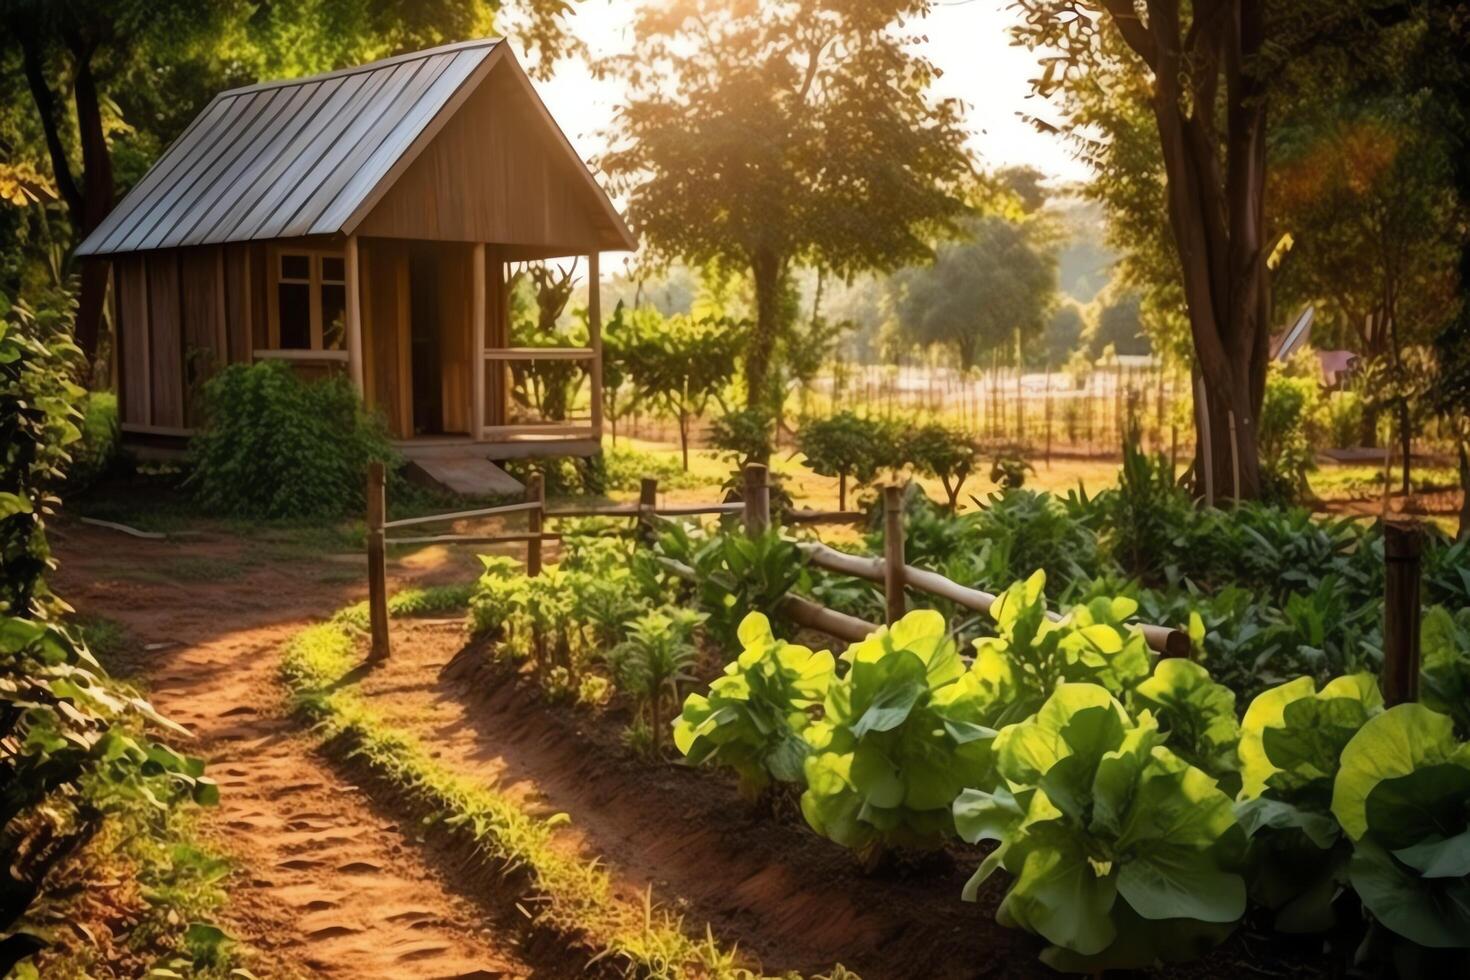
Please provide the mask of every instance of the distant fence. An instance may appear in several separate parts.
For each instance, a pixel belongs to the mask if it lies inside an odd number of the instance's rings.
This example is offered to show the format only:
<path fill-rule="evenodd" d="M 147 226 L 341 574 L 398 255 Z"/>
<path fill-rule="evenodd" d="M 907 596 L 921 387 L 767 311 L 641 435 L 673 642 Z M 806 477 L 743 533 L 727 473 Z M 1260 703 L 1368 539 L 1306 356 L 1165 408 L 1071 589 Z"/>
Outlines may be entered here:
<path fill-rule="evenodd" d="M 735 502 L 657 505 L 657 479 L 644 477 L 637 504 L 582 506 L 547 509 L 541 475 L 533 473 L 527 482 L 524 502 L 387 521 L 384 470 L 381 463 L 370 463 L 367 475 L 367 541 L 371 658 L 380 660 L 389 654 L 386 578 L 387 546 L 438 543 L 481 544 L 525 543 L 527 575 L 539 575 L 542 568 L 542 543 L 562 536 L 544 529 L 548 520 L 589 517 L 631 518 L 635 525 L 651 525 L 655 517 L 741 514 L 746 534 L 763 535 L 771 524 L 770 488 L 766 466 L 749 464 L 743 472 L 742 500 Z M 906 590 L 925 593 L 983 614 L 989 612 L 997 596 L 906 563 L 902 488 L 894 485 L 883 488 L 883 557 L 853 555 L 814 541 L 797 544 L 808 563 L 818 568 L 883 586 L 886 624 L 892 625 L 907 612 Z M 1387 705 L 1417 700 L 1420 665 L 1420 591 L 1423 532 L 1416 523 L 1385 524 L 1385 592 L 1383 692 Z M 789 593 L 782 599 L 781 612 L 799 625 L 848 642 L 861 641 L 880 625 L 827 607 L 805 597 Z M 390 538 L 387 531 L 483 517 L 505 516 L 527 513 L 527 531 L 518 533 L 418 535 Z M 1190 657 L 1193 645 L 1182 630 L 1151 624 L 1137 624 L 1149 648 L 1163 657 Z M 782 515 L 787 524 L 856 523 L 866 518 L 862 512 L 793 509 Z M 660 561 L 672 574 L 693 581 L 696 570 L 666 557 Z M 1057 621 L 1062 615 L 1050 610 L 1048 616 Z"/>

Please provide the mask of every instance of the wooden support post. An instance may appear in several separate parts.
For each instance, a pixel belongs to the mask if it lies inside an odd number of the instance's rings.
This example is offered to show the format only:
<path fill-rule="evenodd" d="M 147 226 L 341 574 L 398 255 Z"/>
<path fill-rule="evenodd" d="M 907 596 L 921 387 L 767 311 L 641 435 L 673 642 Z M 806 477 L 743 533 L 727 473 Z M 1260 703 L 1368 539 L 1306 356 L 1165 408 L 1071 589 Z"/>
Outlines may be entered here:
<path fill-rule="evenodd" d="M 905 551 L 903 509 L 903 489 L 897 485 L 885 486 L 883 492 L 884 520 L 884 585 L 886 609 L 886 621 L 890 626 L 903 616 L 906 610 L 904 591 L 905 581 Z"/>
<path fill-rule="evenodd" d="M 361 279 L 359 267 L 359 252 L 357 235 L 348 235 L 345 243 L 344 256 L 345 328 L 349 376 L 360 399 L 365 395 L 364 350 L 361 316 Z"/>
<path fill-rule="evenodd" d="M 540 536 L 543 530 L 545 514 L 545 503 L 544 484 L 542 474 L 538 472 L 531 472 L 526 483 L 527 500 L 539 504 L 537 508 L 528 512 L 528 534 L 532 536 L 527 539 L 526 574 L 530 577 L 539 576 L 542 566 L 542 541 Z"/>
<path fill-rule="evenodd" d="M 471 439 L 477 442 L 484 438 L 485 425 L 486 389 L 485 379 L 486 363 L 485 355 L 489 302 L 486 262 L 486 249 L 484 243 L 475 243 L 472 252 L 472 339 L 470 355 L 471 377 Z"/>
<path fill-rule="evenodd" d="M 600 297 L 600 256 L 596 251 L 588 255 L 589 276 L 588 281 L 588 321 L 589 347 L 592 351 L 592 362 L 589 375 L 590 397 L 590 417 L 594 440 L 601 444 L 603 424 L 603 351 Z"/>
<path fill-rule="evenodd" d="M 373 461 L 368 464 L 366 491 L 367 555 L 368 563 L 369 613 L 371 638 L 370 659 L 385 660 L 389 654 L 388 618 L 386 584 L 386 556 L 384 527 L 386 507 L 385 476 L 384 464 L 380 461 Z"/>
<path fill-rule="evenodd" d="M 749 536 L 756 537 L 765 533 L 770 524 L 770 499 L 767 475 L 767 468 L 764 464 L 752 463 L 745 466 L 743 493 L 745 530 Z"/>
<path fill-rule="evenodd" d="M 1420 562 L 1423 539 L 1421 528 L 1412 522 L 1393 522 L 1385 525 L 1384 547 L 1385 551 L 1384 653 L 1382 690 L 1386 706 L 1390 706 L 1418 700 L 1420 665 Z"/>
<path fill-rule="evenodd" d="M 635 529 L 642 533 L 647 533 L 651 537 L 653 533 L 655 510 L 657 503 L 658 481 L 653 477 L 643 477 L 641 480 Z"/>

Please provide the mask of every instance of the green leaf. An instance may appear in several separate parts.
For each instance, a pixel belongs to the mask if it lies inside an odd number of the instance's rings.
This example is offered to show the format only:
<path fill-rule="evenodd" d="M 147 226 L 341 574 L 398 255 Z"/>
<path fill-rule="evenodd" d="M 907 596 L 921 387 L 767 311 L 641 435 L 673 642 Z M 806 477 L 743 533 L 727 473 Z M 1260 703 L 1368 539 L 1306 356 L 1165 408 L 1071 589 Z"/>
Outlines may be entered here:
<path fill-rule="evenodd" d="M 1430 879 L 1440 884 L 1434 888 L 1424 888 L 1424 879 L 1399 863 L 1382 847 L 1366 839 L 1357 841 L 1349 867 L 1351 883 L 1366 908 L 1387 927 L 1396 933 L 1424 946 L 1439 948 L 1461 948 L 1470 945 L 1470 878 Z"/>
<path fill-rule="evenodd" d="M 1409 703 L 1396 706 L 1368 720 L 1344 748 L 1333 790 L 1332 811 L 1351 840 L 1358 841 L 1368 830 L 1367 799 L 1380 782 L 1413 773 L 1419 767 L 1448 761 L 1455 750 L 1452 720 L 1418 704 Z"/>
<path fill-rule="evenodd" d="M 1470 829 L 1466 829 L 1452 837 L 1427 841 L 1392 851 L 1395 858 L 1415 869 L 1425 878 L 1457 878 L 1470 876 Z"/>

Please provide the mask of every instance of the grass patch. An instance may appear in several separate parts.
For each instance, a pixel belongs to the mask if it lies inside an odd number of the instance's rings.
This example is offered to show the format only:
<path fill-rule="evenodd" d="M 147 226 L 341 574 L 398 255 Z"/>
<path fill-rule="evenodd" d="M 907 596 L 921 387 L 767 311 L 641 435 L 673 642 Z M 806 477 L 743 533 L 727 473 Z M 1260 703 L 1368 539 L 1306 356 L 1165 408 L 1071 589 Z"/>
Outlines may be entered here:
<path fill-rule="evenodd" d="M 84 643 L 96 656 L 105 661 L 114 658 L 128 646 L 130 637 L 126 629 L 121 623 L 104 616 L 87 614 L 81 614 L 72 618 L 71 625 L 79 632 Z"/>
<path fill-rule="evenodd" d="M 459 583 L 455 584 L 402 590 L 389 597 L 388 610 L 390 618 L 406 618 L 445 615 L 466 610 L 476 587 L 474 583 Z M 344 608 L 334 615 L 332 622 L 352 626 L 364 631 L 370 628 L 369 605 L 365 600 Z M 355 577 L 360 579 L 363 573 L 355 572 Z"/>
<path fill-rule="evenodd" d="M 296 709 L 316 722 L 316 731 L 327 744 L 366 764 L 373 773 L 395 787 L 409 802 L 464 843 L 485 871 L 522 873 L 537 901 L 523 903 L 527 915 L 539 926 L 601 951 L 594 959 L 618 964 L 629 974 L 657 978 L 691 976 L 745 980 L 761 975 L 738 965 L 736 953 L 721 948 L 707 930 L 702 941 L 686 936 L 680 918 L 653 906 L 651 897 L 635 908 L 615 898 L 610 874 L 599 865 L 559 852 L 553 840 L 557 827 L 569 819 L 564 813 L 547 818 L 536 817 L 493 788 L 461 777 L 431 757 L 427 748 L 409 733 L 393 728 L 343 681 L 359 662 L 358 637 L 345 620 L 308 627 L 287 644 L 282 669 Z M 832 977 L 853 977 L 839 966 Z M 420 607 L 428 599 L 417 597 L 407 604 Z"/>

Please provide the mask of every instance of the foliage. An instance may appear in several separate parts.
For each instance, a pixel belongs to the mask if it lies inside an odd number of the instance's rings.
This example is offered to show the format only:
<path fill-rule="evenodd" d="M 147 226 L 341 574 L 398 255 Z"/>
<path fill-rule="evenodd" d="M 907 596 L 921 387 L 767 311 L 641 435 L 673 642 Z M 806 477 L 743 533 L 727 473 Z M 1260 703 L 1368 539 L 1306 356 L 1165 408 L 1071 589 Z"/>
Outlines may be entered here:
<path fill-rule="evenodd" d="M 44 615 L 50 603 L 43 576 L 51 566 L 44 530 L 44 518 L 59 502 L 50 489 L 59 484 L 70 461 L 69 449 L 80 437 L 77 403 L 83 392 L 69 379 L 78 355 L 77 348 L 63 338 L 42 341 L 29 329 L 23 316 L 0 300 L 0 362 L 0 475 L 0 611 L 16 615 Z"/>
<path fill-rule="evenodd" d="M 738 627 L 742 651 L 709 686 L 708 694 L 689 694 L 674 727 L 674 744 L 693 765 L 709 761 L 735 769 L 744 795 L 753 801 L 765 791 L 772 781 L 804 785 L 804 764 L 810 748 L 801 735 L 812 722 L 810 710 L 821 705 L 834 676 L 833 656 L 774 638 L 767 617 L 755 612 L 748 614 Z"/>
<path fill-rule="evenodd" d="M 640 489 L 642 477 L 652 477 L 657 479 L 661 489 L 692 489 L 704 486 L 704 481 L 696 474 L 691 474 L 680 465 L 678 461 L 666 455 L 642 451 L 625 446 L 612 446 L 603 452 L 606 469 L 606 489 L 612 491 L 628 491 Z"/>
<path fill-rule="evenodd" d="M 1257 695 L 1242 719 L 1239 752 L 1242 781 L 1238 814 L 1251 839 L 1249 879 L 1252 897 L 1275 913 L 1276 928 L 1286 932 L 1322 931 L 1334 924 L 1333 901 L 1346 876 L 1347 848 L 1329 811 L 1333 782 L 1344 746 L 1368 720 L 1382 710 L 1382 697 L 1370 675 L 1341 676 L 1318 690 L 1310 677 L 1301 677 Z"/>
<path fill-rule="evenodd" d="M 850 480 L 859 485 L 870 483 L 884 465 L 885 446 L 896 437 L 884 422 L 843 410 L 826 418 L 803 420 L 797 434 L 797 445 L 806 466 L 818 475 L 839 478 L 839 509 L 846 509 L 848 484 Z"/>
<path fill-rule="evenodd" d="M 78 407 L 81 413 L 80 438 L 71 450 L 72 460 L 66 475 L 67 489 L 74 494 L 93 484 L 113 466 L 120 450 L 120 435 L 116 394 L 111 392 L 88 391 Z"/>
<path fill-rule="evenodd" d="M 678 703 L 679 684 L 690 679 L 688 671 L 697 652 L 693 642 L 694 631 L 707 617 L 703 614 L 675 607 L 667 607 L 637 616 L 628 623 L 625 640 L 608 652 L 607 659 L 620 688 L 633 695 L 639 704 L 648 711 L 653 754 L 659 754 L 664 718 L 662 712 L 666 691 L 671 702 Z"/>
<path fill-rule="evenodd" d="M 1286 503 L 1299 498 L 1307 490 L 1307 475 L 1315 466 L 1315 420 L 1319 412 L 1319 383 L 1310 375 L 1290 374 L 1278 368 L 1268 372 L 1265 397 L 1258 426 L 1262 472 L 1262 499 Z"/>
<path fill-rule="evenodd" d="M 773 449 L 774 429 L 774 419 L 764 408 L 746 408 L 725 412 L 711 423 L 709 433 L 710 444 L 723 451 L 728 461 L 738 470 L 752 462 L 763 462 L 769 458 Z"/>
<path fill-rule="evenodd" d="M 1020 721 L 1038 709 L 1057 685 L 1065 682 L 1098 684 L 1120 699 L 1150 674 L 1151 656 L 1141 632 L 1125 625 L 1137 610 L 1137 603 L 1124 597 L 1094 599 L 1085 605 L 1076 606 L 1059 619 L 1049 618 L 1044 590 L 1046 574 L 1039 570 L 1023 582 L 1015 582 L 997 597 L 990 610 L 997 636 L 975 640 L 975 665 L 995 678 L 1006 696 L 991 721 L 997 725 Z"/>
<path fill-rule="evenodd" d="M 774 528 L 754 539 L 739 531 L 712 535 L 685 554 L 695 573 L 695 594 L 700 607 L 709 617 L 708 627 L 711 635 L 722 649 L 730 650 L 739 647 L 739 624 L 748 610 L 777 616 L 783 597 L 802 581 L 805 559 L 794 543 L 786 539 Z M 660 542 L 667 545 L 671 539 L 664 537 Z"/>
<path fill-rule="evenodd" d="M 1424 615 L 1421 627 L 1421 700 L 1430 708 L 1453 718 L 1458 732 L 1470 739 L 1470 604 L 1454 616 L 1443 606 L 1431 607 Z"/>
<path fill-rule="evenodd" d="M 673 418 L 678 424 L 684 469 L 688 469 L 689 430 L 692 420 L 702 415 L 712 399 L 723 405 L 724 393 L 735 375 L 737 358 L 744 348 L 747 332 L 744 325 L 722 317 L 660 316 L 651 308 L 644 308 L 613 324 L 621 374 L 631 385 L 635 404 L 652 404 Z"/>
<path fill-rule="evenodd" d="M 976 465 L 978 448 L 965 433 L 939 423 L 928 423 L 911 430 L 903 436 L 900 450 L 902 457 L 916 472 L 939 478 L 947 495 L 949 510 L 954 511 L 964 484 Z"/>
<path fill-rule="evenodd" d="M 802 812 L 814 830 L 870 859 L 894 846 L 925 849 L 939 846 L 955 832 L 950 804 L 965 786 L 987 784 L 994 733 L 981 722 L 995 693 L 980 670 L 968 670 L 947 633 L 942 615 L 919 609 L 847 649 L 842 658 L 850 670 L 827 687 L 823 720 L 807 727 L 806 736 L 813 752 L 805 762 L 806 789 L 801 800 Z"/>
<path fill-rule="evenodd" d="M 1170 752 L 1154 718 L 1147 711 L 1131 716 L 1108 690 L 1094 684 L 1059 685 L 1032 719 L 1005 728 L 995 740 L 996 763 L 1005 783 L 992 793 L 968 791 L 955 802 L 955 823 L 968 840 L 1003 839 L 966 888 L 970 895 L 999 866 L 1015 876 L 997 914 L 998 921 L 1035 932 L 1054 944 L 1042 956 L 1054 968 L 1083 971 L 1148 967 L 1159 961 L 1189 958 L 1225 936 L 1246 909 L 1246 887 L 1240 872 L 1246 840 L 1232 813 L 1231 802 L 1211 777 Z"/>
<path fill-rule="evenodd" d="M 1108 550 L 1126 573 L 1146 579 L 1153 578 L 1166 556 L 1178 553 L 1179 530 L 1188 523 L 1193 506 L 1188 497 L 1174 482 L 1172 464 L 1162 452 L 1150 457 L 1142 448 L 1140 430 L 1136 421 L 1130 424 L 1123 446 L 1123 461 L 1117 490 L 1098 494 L 1097 505 L 1106 515 Z"/>
<path fill-rule="evenodd" d="M 1019 451 L 999 453 L 993 460 L 990 472 L 990 479 L 1004 491 L 1023 488 L 1027 473 L 1035 474 L 1035 470 L 1031 463 L 1022 456 Z"/>
<path fill-rule="evenodd" d="M 962 240 L 940 245 L 932 264 L 910 268 L 896 277 L 898 323 L 909 341 L 923 345 L 940 345 L 953 350 L 962 369 L 976 368 L 982 352 L 999 350 L 1012 360 L 1018 343 L 1031 348 L 1039 341 L 1057 292 L 1056 236 L 1041 214 L 992 214 L 965 221 Z"/>
<path fill-rule="evenodd" d="M 364 412 L 348 379 L 339 377 L 313 382 L 303 381 L 283 362 L 264 361 L 251 365 L 231 365 L 212 377 L 203 390 L 207 423 L 190 444 L 194 471 L 189 483 L 203 508 L 231 516 L 270 517 L 335 517 L 360 511 L 363 505 L 366 467 L 371 460 L 393 462 L 393 452 L 381 420 Z"/>
<path fill-rule="evenodd" d="M 753 408 L 770 401 L 770 359 L 780 331 L 792 314 L 782 307 L 793 264 L 806 262 L 844 279 L 867 269 L 889 269 L 930 255 L 929 234 L 952 225 L 964 206 L 955 187 L 971 173 L 956 101 L 929 97 L 936 70 L 911 47 L 901 23 L 928 8 L 927 0 L 840 0 L 815 6 L 776 0 L 734 5 L 714 0 L 694 0 L 686 5 L 645 7 L 637 17 L 633 50 L 598 67 L 627 81 L 630 101 L 618 112 L 616 147 L 600 163 L 627 195 L 629 213 L 656 257 L 749 271 L 757 313 L 745 360 L 746 405 Z"/>
<path fill-rule="evenodd" d="M 1129 704 L 1136 710 L 1147 710 L 1153 715 L 1173 750 L 1182 760 L 1215 778 L 1224 791 L 1231 793 L 1238 788 L 1240 763 L 1236 754 L 1241 730 L 1235 714 L 1236 695 L 1231 689 L 1213 680 L 1207 670 L 1199 664 L 1183 658 L 1159 659 L 1151 674 L 1133 689 Z"/>
<path fill-rule="evenodd" d="M 1354 847 L 1348 876 L 1366 908 L 1388 929 L 1416 943 L 1430 947 L 1470 948 L 1470 743 L 1455 741 L 1452 720 L 1421 705 L 1400 704 L 1367 721 L 1344 747 L 1333 787 L 1332 810 Z"/>

